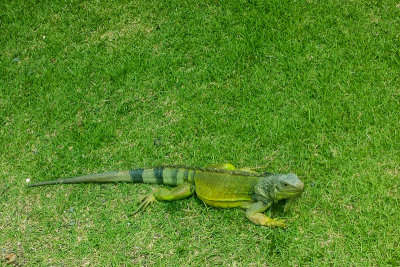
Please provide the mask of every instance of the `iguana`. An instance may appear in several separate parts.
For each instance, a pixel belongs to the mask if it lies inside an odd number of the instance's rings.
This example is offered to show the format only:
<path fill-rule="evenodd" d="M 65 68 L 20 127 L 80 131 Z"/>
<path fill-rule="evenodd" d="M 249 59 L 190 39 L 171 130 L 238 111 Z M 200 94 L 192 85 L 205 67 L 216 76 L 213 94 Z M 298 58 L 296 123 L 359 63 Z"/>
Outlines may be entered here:
<path fill-rule="evenodd" d="M 181 200 L 194 194 L 206 204 L 214 207 L 225 208 L 229 208 L 238 207 L 246 209 L 246 217 L 252 222 L 257 225 L 285 227 L 285 220 L 280 220 L 272 219 L 261 213 L 268 209 L 272 204 L 284 199 L 288 200 L 285 207 L 286 210 L 288 203 L 301 196 L 304 188 L 303 182 L 294 174 L 257 173 L 251 168 L 236 169 L 232 164 L 228 164 L 212 165 L 204 169 L 185 167 L 162 167 L 138 169 L 127 171 L 108 172 L 42 182 L 29 185 L 31 187 L 60 184 L 90 183 L 111 182 L 126 182 L 169 185 L 177 187 L 172 189 L 162 188 L 155 191 L 142 198 L 140 206 L 135 212 L 145 208 L 156 200 L 165 201 Z"/>

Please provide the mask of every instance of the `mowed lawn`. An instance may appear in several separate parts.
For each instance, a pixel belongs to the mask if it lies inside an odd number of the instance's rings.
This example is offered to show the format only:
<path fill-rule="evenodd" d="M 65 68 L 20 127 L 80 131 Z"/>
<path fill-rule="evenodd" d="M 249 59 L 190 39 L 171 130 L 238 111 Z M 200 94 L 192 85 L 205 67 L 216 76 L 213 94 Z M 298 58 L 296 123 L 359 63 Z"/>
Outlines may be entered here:
<path fill-rule="evenodd" d="M 189 266 L 399 266 L 400 259 L 400 1 L 290 1 L 286 0 L 222 1 L 23 1 L 0 1 L 0 257 L 15 253 L 18 266 Z M 165 165 L 203 166 L 227 161 L 239 167 L 264 167 L 269 172 L 296 173 L 306 184 L 302 198 L 285 214 L 280 207 L 265 212 L 271 217 L 287 220 L 288 228 L 282 229 L 255 226 L 245 218 L 243 209 L 211 209 L 194 197 L 174 203 L 156 203 L 143 212 L 129 217 L 138 206 L 138 197 L 160 186 L 133 184 L 94 184 L 62 185 L 27 189 L 26 183 L 99 172 Z"/>

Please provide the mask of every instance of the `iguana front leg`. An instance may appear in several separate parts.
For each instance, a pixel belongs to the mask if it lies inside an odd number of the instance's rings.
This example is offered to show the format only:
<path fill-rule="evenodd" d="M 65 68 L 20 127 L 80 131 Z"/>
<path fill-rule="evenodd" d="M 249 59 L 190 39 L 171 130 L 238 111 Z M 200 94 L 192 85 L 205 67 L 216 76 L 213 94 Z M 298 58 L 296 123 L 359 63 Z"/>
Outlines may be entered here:
<path fill-rule="evenodd" d="M 251 221 L 257 225 L 269 226 L 286 227 L 285 222 L 284 220 L 280 220 L 272 219 L 261 213 L 263 212 L 269 208 L 272 204 L 272 202 L 271 202 L 267 204 L 261 201 L 260 201 L 253 204 L 247 208 L 246 213 L 246 217 Z"/>
<path fill-rule="evenodd" d="M 141 199 L 141 203 L 137 210 L 132 214 L 135 214 L 142 209 L 144 209 L 150 204 L 156 201 L 156 200 L 163 201 L 169 201 L 180 200 L 188 197 L 194 194 L 194 185 L 190 183 L 186 182 L 172 189 L 162 188 L 159 189 L 154 192 L 149 193 L 149 194 Z"/>

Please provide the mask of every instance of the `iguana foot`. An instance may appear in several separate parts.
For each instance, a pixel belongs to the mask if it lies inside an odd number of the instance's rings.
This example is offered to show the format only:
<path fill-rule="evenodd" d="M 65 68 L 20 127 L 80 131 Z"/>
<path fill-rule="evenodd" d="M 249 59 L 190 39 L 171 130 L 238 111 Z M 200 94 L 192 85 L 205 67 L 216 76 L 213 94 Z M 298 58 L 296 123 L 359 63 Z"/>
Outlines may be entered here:
<path fill-rule="evenodd" d="M 141 203 L 137 210 L 131 215 L 133 215 L 140 211 L 141 210 L 145 209 L 148 205 L 156 201 L 156 200 L 163 201 L 169 201 L 180 200 L 188 197 L 194 194 L 194 187 L 191 183 L 185 182 L 172 189 L 162 188 L 161 188 L 139 199 Z"/>
<path fill-rule="evenodd" d="M 139 200 L 141 203 L 137 210 L 131 215 L 133 215 L 140 211 L 140 210 L 144 209 L 150 204 L 156 201 L 156 198 L 154 193 L 153 192 L 149 194 L 140 198 Z"/>
<path fill-rule="evenodd" d="M 274 227 L 280 227 L 284 228 L 286 227 L 285 220 L 282 220 L 270 219 L 270 221 L 266 223 L 267 226 Z"/>
<path fill-rule="evenodd" d="M 282 220 L 272 219 L 264 215 L 264 214 L 257 213 L 248 217 L 252 222 L 258 225 L 272 227 L 280 227 L 284 228 L 286 227 L 285 220 Z"/>
<path fill-rule="evenodd" d="M 284 228 L 286 227 L 285 220 L 282 220 L 272 219 L 261 213 L 263 212 L 268 208 L 270 207 L 272 203 L 271 202 L 267 203 L 261 202 L 254 203 L 247 208 L 246 213 L 246 217 L 255 224 L 258 225 L 273 227 L 280 227 Z"/>

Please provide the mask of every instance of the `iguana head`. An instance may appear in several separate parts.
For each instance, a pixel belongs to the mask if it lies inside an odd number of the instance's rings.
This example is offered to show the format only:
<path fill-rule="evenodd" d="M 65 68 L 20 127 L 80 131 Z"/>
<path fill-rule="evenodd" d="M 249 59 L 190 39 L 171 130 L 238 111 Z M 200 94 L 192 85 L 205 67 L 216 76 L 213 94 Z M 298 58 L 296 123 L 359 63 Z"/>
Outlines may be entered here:
<path fill-rule="evenodd" d="M 276 202 L 282 199 L 288 199 L 295 198 L 301 195 L 304 189 L 304 183 L 294 174 L 291 173 L 287 174 L 269 174 L 256 185 L 255 190 L 256 196 L 258 200 L 265 201 L 272 201 Z"/>

